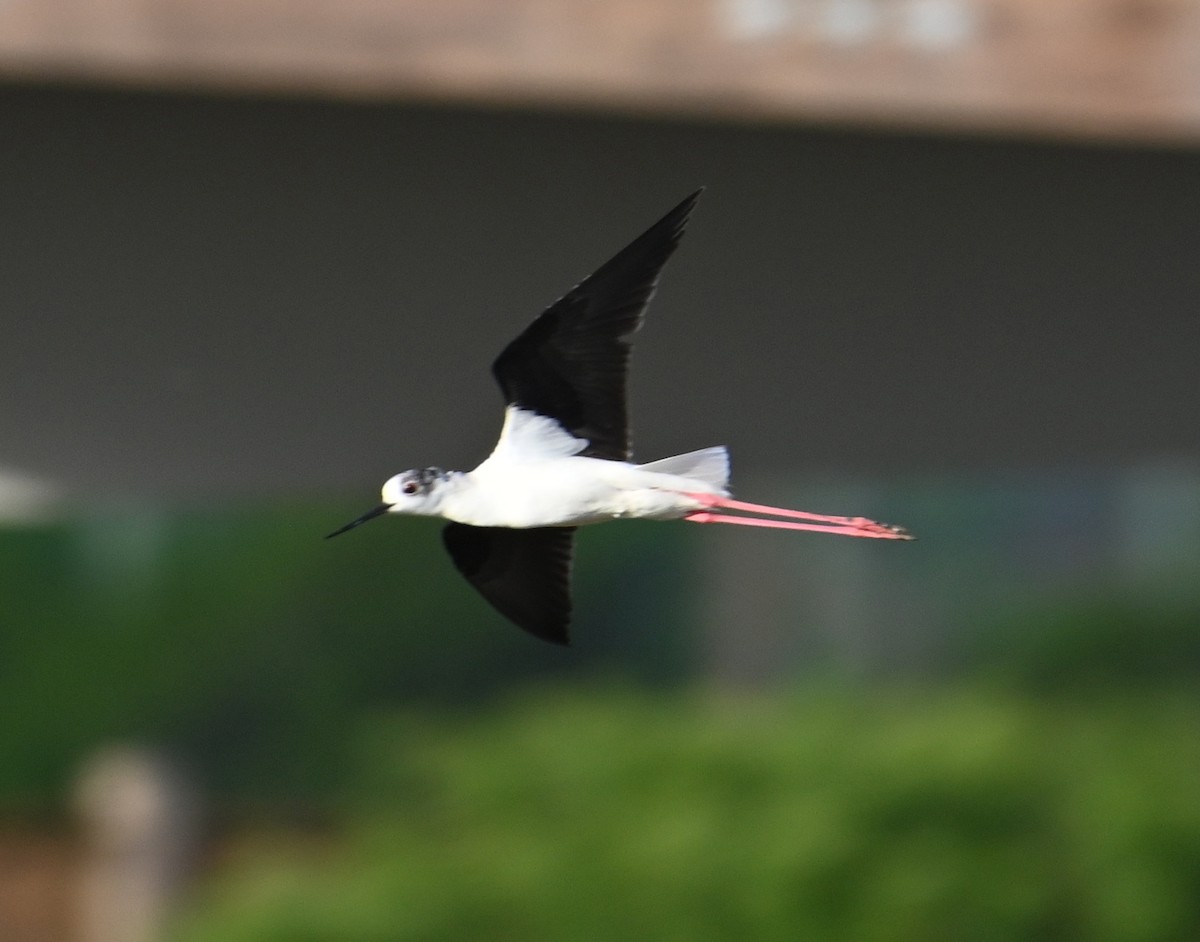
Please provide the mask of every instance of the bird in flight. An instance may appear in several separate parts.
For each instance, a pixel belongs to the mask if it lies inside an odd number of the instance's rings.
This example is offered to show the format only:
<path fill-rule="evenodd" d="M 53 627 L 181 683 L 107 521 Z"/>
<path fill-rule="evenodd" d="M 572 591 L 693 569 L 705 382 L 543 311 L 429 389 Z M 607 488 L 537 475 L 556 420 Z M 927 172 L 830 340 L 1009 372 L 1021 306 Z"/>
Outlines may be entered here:
<path fill-rule="evenodd" d="M 638 330 L 664 264 L 675 250 L 702 189 L 698 190 L 542 313 L 502 351 L 491 367 L 507 402 L 501 434 L 491 454 L 471 472 L 449 471 L 434 467 L 405 471 L 385 481 L 380 505 L 328 535 L 329 539 L 386 513 L 442 517 L 448 521 L 442 538 L 455 566 L 488 603 L 517 626 L 546 641 L 567 645 L 571 613 L 570 576 L 574 535 L 578 526 L 627 517 L 814 531 L 854 537 L 900 540 L 913 539 L 901 528 L 858 517 L 830 516 L 733 500 L 728 491 L 729 463 L 725 447 L 712 447 L 643 464 L 632 463 L 625 389 L 632 335 Z"/>

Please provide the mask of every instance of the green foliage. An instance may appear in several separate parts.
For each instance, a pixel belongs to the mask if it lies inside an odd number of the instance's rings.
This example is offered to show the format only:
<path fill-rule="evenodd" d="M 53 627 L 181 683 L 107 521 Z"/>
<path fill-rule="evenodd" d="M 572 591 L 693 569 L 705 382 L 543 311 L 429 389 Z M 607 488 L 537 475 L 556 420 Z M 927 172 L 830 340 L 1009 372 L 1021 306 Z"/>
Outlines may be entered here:
<path fill-rule="evenodd" d="M 1187 594 L 1181 596 L 1162 591 L 1151 594 L 1098 590 L 1083 598 L 1045 602 L 1019 613 L 1008 613 L 963 641 L 974 670 L 987 672 L 1019 687 L 1045 693 L 1103 688 L 1133 689 L 1194 682 L 1200 673 L 1200 599 L 1193 584 Z"/>
<path fill-rule="evenodd" d="M 1200 938 L 1200 739 L 1200 703 L 1183 696 L 1040 702 L 983 690 L 933 692 L 815 692 L 803 697 L 747 700 L 698 695 L 661 697 L 610 691 L 534 693 L 500 711 L 469 717 L 415 711 L 367 723 L 358 748 L 357 784 L 346 799 L 349 833 L 318 860 L 266 854 L 244 861 L 210 887 L 175 933 L 176 942 L 387 942 L 476 939 L 833 940 L 1152 940 Z"/>
<path fill-rule="evenodd" d="M 636 661 L 646 676 L 671 676 L 681 665 L 681 620 L 676 573 L 687 556 L 669 545 L 679 530 L 632 525 L 598 529 L 580 539 L 580 562 L 596 576 L 579 580 L 579 607 L 600 625 L 580 619 L 580 643 L 568 651 L 537 642 L 506 623 L 465 587 L 441 550 L 436 521 L 384 521 L 328 543 L 320 538 L 361 508 L 329 502 L 164 509 L 118 508 L 55 527 L 0 531 L 0 785 L 0 814 L 61 808 L 60 795 L 89 749 L 111 739 L 144 742 L 177 754 L 197 771 L 207 792 L 223 805 L 269 803 L 275 810 L 319 808 L 339 785 L 346 766 L 348 736 L 362 711 L 402 703 L 479 701 L 520 680 Z M 604 629 L 604 621 L 654 626 L 636 641 Z M 641 618 L 621 618 L 621 607 L 637 607 Z"/>

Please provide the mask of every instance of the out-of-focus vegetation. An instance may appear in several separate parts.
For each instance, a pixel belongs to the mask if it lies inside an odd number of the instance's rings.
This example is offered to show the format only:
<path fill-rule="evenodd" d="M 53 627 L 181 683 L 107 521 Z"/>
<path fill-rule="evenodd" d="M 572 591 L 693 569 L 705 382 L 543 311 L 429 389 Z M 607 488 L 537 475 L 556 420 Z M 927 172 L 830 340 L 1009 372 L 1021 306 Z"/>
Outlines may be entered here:
<path fill-rule="evenodd" d="M 1091 591 L 1082 598 L 1060 598 L 1037 605 L 1017 607 L 987 621 L 987 625 L 967 634 L 957 646 L 963 658 L 959 669 L 973 675 L 985 674 L 1023 689 L 1050 695 L 1100 689 L 1121 690 L 1151 690 L 1165 684 L 1196 685 L 1200 678 L 1200 583 L 1192 582 L 1186 591 L 1119 591 L 1112 587 Z"/>
<path fill-rule="evenodd" d="M 579 563 L 595 573 L 578 597 L 580 642 L 566 654 L 507 625 L 464 585 L 441 548 L 438 524 L 428 520 L 384 521 L 328 543 L 321 538 L 361 508 L 330 502 L 288 505 L 148 510 L 121 508 L 53 526 L 0 531 L 0 814 L 54 814 L 81 761 L 95 745 L 115 740 L 141 742 L 184 759 L 217 805 L 299 810 L 324 806 L 345 772 L 349 737 L 361 712 L 387 704 L 476 702 L 515 682 L 621 666 L 623 674 L 649 679 L 678 676 L 685 656 L 679 574 L 688 564 L 675 529 L 642 525 L 597 530 L 579 545 Z M 589 624 L 588 612 L 608 612 L 605 624 Z M 639 618 L 621 617 L 622 607 L 635 605 Z"/>
<path fill-rule="evenodd" d="M 1151 940 L 1200 938 L 1200 592 L 1190 574 L 1159 585 L 1073 580 L 1070 590 L 987 580 L 992 557 L 944 570 L 952 539 L 912 544 L 900 568 L 943 622 L 897 628 L 923 635 L 922 655 L 884 673 L 885 657 L 864 670 L 819 657 L 783 666 L 803 692 L 700 693 L 709 682 L 692 587 L 701 572 L 684 528 L 649 524 L 590 528 L 578 544 L 576 647 L 545 646 L 507 625 L 463 584 L 440 548 L 436 521 L 384 521 L 328 543 L 320 537 L 362 510 L 357 505 L 299 504 L 291 506 L 100 512 L 65 524 L 0 531 L 0 815 L 63 814 L 63 792 L 91 750 L 111 741 L 142 743 L 184 759 L 206 797 L 215 833 L 237 833 L 246 852 L 205 879 L 176 928 L 175 942 L 399 942 L 404 939 L 819 939 L 823 940 L 1028 939 Z M 308 824 L 320 822 L 316 841 L 296 847 L 297 821 Z M 971 615 L 960 631 L 943 623 L 958 604 Z M 290 837 L 275 853 L 264 836 L 279 828 Z"/>
<path fill-rule="evenodd" d="M 636 522 L 588 529 L 577 544 L 575 645 L 568 651 L 538 642 L 504 622 L 463 583 L 441 548 L 437 521 L 382 521 L 328 543 L 320 538 L 361 509 L 357 504 L 301 502 L 290 504 L 172 508 L 103 508 L 61 524 L 0 530 L 0 814 L 54 813 L 81 760 L 97 745 L 115 740 L 140 743 L 174 754 L 189 765 L 218 807 L 323 809 L 342 785 L 350 759 L 347 743 L 363 712 L 398 706 L 482 703 L 513 687 L 542 680 L 612 675 L 669 686 L 703 678 L 706 669 L 694 586 L 703 575 L 688 527 Z M 1071 598 L 1041 599 L 1026 592 L 1007 605 L 997 603 L 998 589 L 988 588 L 988 606 L 955 601 L 971 619 L 962 630 L 935 626 L 925 654 L 904 669 L 924 680 L 984 676 L 1030 691 L 1148 688 L 1200 678 L 1200 590 L 1191 577 L 1171 581 L 1172 591 L 1082 588 Z M 970 582 L 960 569 L 939 570 L 956 535 L 947 529 L 935 541 L 900 547 L 888 572 L 908 574 L 902 591 L 937 598 Z M 838 667 L 813 658 L 794 667 L 815 677 Z M 814 627 L 797 621 L 793 630 L 802 636 Z"/>
<path fill-rule="evenodd" d="M 1185 693 L 1044 700 L 975 687 L 931 691 L 837 689 L 755 699 L 584 689 L 536 692 L 488 715 L 456 718 L 409 712 L 364 723 L 345 807 L 350 832 L 317 858 L 262 852 L 242 860 L 199 896 L 173 938 L 181 942 L 384 942 L 477 939 L 834 940 L 1023 939 L 1155 940 L 1200 938 L 1200 704 Z"/>

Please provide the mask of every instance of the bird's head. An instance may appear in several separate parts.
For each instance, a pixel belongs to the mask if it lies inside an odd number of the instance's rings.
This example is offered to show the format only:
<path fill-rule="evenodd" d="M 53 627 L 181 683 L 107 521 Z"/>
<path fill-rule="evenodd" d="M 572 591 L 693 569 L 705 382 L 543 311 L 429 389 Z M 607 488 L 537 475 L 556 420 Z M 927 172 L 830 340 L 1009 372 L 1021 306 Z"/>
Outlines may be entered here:
<path fill-rule="evenodd" d="M 448 473 L 439 468 L 425 468 L 405 471 L 388 479 L 382 487 L 382 503 L 371 510 L 325 537 L 331 538 L 387 513 L 423 515 L 437 515 L 437 507 L 440 503 L 442 495 L 438 493 L 438 486 L 448 478 Z"/>
<path fill-rule="evenodd" d="M 439 468 L 431 467 L 401 472 L 386 481 L 382 489 L 382 499 L 389 507 L 389 512 L 411 514 L 436 514 L 435 505 L 440 502 L 441 495 L 437 493 L 439 485 L 448 478 L 448 473 Z"/>

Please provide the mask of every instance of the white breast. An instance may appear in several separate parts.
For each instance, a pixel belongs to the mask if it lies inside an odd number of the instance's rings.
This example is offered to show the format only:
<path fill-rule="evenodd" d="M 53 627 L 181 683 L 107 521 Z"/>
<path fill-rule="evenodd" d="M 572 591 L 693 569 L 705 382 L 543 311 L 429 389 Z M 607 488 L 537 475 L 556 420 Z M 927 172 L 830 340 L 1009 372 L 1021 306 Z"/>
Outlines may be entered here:
<path fill-rule="evenodd" d="M 441 508 L 444 515 L 459 522 L 483 526 L 530 527 L 579 525 L 621 518 L 675 519 L 701 506 L 697 501 L 683 496 L 685 492 L 708 489 L 702 484 L 673 476 L 647 472 L 632 464 L 584 457 L 567 457 L 554 460 L 507 463 L 490 459 L 465 476 L 464 486 Z"/>

